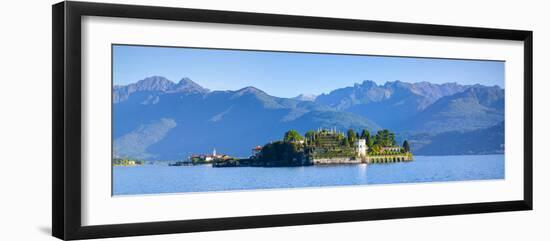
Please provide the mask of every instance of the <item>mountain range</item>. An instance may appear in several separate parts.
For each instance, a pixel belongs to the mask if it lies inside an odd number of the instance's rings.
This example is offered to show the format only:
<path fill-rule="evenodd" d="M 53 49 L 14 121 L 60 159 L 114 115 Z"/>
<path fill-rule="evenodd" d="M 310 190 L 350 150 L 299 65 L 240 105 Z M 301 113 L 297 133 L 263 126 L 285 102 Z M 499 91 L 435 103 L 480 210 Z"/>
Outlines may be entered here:
<path fill-rule="evenodd" d="M 458 155 L 481 154 L 504 154 L 504 122 L 501 122 L 494 126 L 487 128 L 463 132 L 453 131 L 436 134 L 425 133 L 409 136 L 411 142 L 416 143 L 415 154 L 420 155 Z"/>
<path fill-rule="evenodd" d="M 114 155 L 118 157 L 129 157 L 151 160 L 168 160 L 181 159 L 191 154 L 209 153 L 215 148 L 220 152 L 235 156 L 248 156 L 252 147 L 280 139 L 286 130 L 295 129 L 302 133 L 308 130 L 320 128 L 335 128 L 342 131 L 352 128 L 357 130 L 367 129 L 372 132 L 384 127 L 397 132 L 402 139 L 410 139 L 413 151 L 441 154 L 430 150 L 435 145 L 452 145 L 461 136 L 466 137 L 476 131 L 504 131 L 494 127 L 504 122 L 504 90 L 497 86 L 461 85 L 456 83 L 436 84 L 427 82 L 411 83 L 396 81 L 380 85 L 372 81 L 367 81 L 317 96 L 303 94 L 293 98 L 284 98 L 272 96 L 261 90 L 251 86 L 229 91 L 212 91 L 199 85 L 186 77 L 176 83 L 160 76 L 153 76 L 128 85 L 113 86 L 113 123 Z M 494 148 L 504 142 L 497 136 L 488 143 L 491 147 L 485 150 L 473 150 L 464 154 L 499 152 Z M 474 134 L 483 141 L 483 136 Z"/>

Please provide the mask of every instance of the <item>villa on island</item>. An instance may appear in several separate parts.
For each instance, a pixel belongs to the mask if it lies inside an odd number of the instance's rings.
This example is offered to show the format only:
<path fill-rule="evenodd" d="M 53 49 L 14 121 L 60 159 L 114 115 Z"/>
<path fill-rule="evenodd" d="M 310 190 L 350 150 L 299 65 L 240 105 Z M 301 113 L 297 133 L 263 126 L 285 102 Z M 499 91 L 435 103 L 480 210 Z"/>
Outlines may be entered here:
<path fill-rule="evenodd" d="M 244 159 L 229 158 L 225 159 L 217 159 L 213 163 L 213 167 L 256 166 L 295 166 L 341 164 L 382 163 L 412 161 L 413 157 L 406 139 L 402 146 L 397 145 L 395 139 L 395 134 L 387 130 L 381 130 L 377 131 L 376 135 L 371 136 L 368 130 L 364 130 L 360 133 L 356 133 L 353 129 L 349 129 L 346 134 L 335 129 L 337 128 L 328 129 L 320 128 L 315 131 L 307 131 L 303 137 L 296 130 L 290 130 L 286 132 L 282 141 L 271 142 L 263 146 L 256 146 L 252 148 L 252 154 L 250 158 Z"/>
<path fill-rule="evenodd" d="M 334 129 L 331 130 L 321 129 L 306 135 L 306 143 L 310 144 L 305 148 L 309 150 L 308 157 L 313 164 L 343 164 L 366 163 L 381 163 L 407 161 L 412 161 L 412 155 L 407 146 L 407 150 L 395 144 L 395 135 L 387 130 L 381 130 L 374 136 L 370 136 L 369 132 L 365 130 L 360 134 L 356 133 L 352 130 L 348 130 L 347 137 L 342 133 L 338 132 Z"/>

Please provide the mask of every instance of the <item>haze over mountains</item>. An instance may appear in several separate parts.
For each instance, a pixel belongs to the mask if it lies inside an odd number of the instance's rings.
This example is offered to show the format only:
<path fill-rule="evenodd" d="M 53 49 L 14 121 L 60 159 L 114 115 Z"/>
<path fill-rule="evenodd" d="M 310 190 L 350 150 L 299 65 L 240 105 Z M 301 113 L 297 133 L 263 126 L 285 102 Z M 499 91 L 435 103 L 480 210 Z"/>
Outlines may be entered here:
<path fill-rule="evenodd" d="M 416 154 L 486 154 L 503 152 L 504 90 L 497 86 L 490 87 L 479 85 L 468 86 L 454 83 L 434 84 L 426 82 L 412 83 L 397 81 L 379 85 L 372 81 L 367 81 L 317 96 L 304 94 L 293 98 L 283 98 L 272 96 L 252 86 L 232 91 L 211 91 L 185 77 L 176 83 L 159 76 L 153 76 L 128 85 L 113 87 L 113 132 L 115 156 L 155 160 L 166 160 L 183 159 L 194 153 L 210 153 L 214 147 L 221 153 L 244 157 L 248 156 L 252 147 L 280 139 L 286 130 L 295 129 L 303 133 L 307 130 L 321 128 L 335 128 L 344 131 L 350 128 L 376 130 L 380 128 L 387 128 L 398 132 L 398 136 L 409 139 Z M 468 144 L 470 137 L 476 137 L 476 144 Z M 492 133 L 491 138 L 486 138 L 485 132 Z M 455 146 L 452 150 L 438 147 Z"/>

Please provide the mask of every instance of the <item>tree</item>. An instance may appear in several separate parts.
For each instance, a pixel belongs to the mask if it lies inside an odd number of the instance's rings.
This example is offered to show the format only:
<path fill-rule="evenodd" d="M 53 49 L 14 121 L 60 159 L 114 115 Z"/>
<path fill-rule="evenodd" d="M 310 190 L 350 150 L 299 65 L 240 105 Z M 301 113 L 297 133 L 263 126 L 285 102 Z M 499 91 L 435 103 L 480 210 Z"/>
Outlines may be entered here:
<path fill-rule="evenodd" d="M 364 129 L 363 129 L 360 136 L 361 139 L 368 139 L 370 136 L 370 134 L 368 130 Z"/>
<path fill-rule="evenodd" d="M 347 138 L 344 138 L 343 141 L 343 145 L 346 146 L 350 146 L 349 142 Z"/>
<path fill-rule="evenodd" d="M 379 130 L 376 135 L 374 139 L 374 143 L 375 145 L 384 146 L 393 146 L 396 144 L 395 139 L 395 134 L 386 129 L 382 130 Z"/>
<path fill-rule="evenodd" d="M 382 130 L 378 130 L 375 136 L 374 140 L 374 144 L 377 146 L 384 146 L 384 131 Z"/>
<path fill-rule="evenodd" d="M 290 130 L 286 132 L 284 136 L 284 141 L 287 142 L 293 142 L 300 141 L 304 139 L 296 130 Z"/>
<path fill-rule="evenodd" d="M 395 133 L 391 132 L 389 132 L 389 140 L 388 140 L 391 144 L 391 146 L 396 146 L 397 144 L 396 140 L 395 139 Z"/>
<path fill-rule="evenodd" d="M 372 149 L 374 145 L 374 138 L 372 136 L 368 135 L 366 139 L 366 143 L 369 149 Z"/>
<path fill-rule="evenodd" d="M 409 144 L 407 140 L 406 139 L 403 143 L 403 149 L 406 153 L 410 152 L 410 148 Z"/>
<path fill-rule="evenodd" d="M 311 131 L 307 131 L 305 134 L 305 138 L 307 142 L 308 143 L 312 143 L 313 139 L 314 141 L 315 136 L 315 132 L 310 130 Z"/>
<path fill-rule="evenodd" d="M 349 129 L 347 132 L 347 137 L 349 145 L 353 145 L 354 142 L 355 144 L 356 135 L 355 131 L 353 129 Z"/>

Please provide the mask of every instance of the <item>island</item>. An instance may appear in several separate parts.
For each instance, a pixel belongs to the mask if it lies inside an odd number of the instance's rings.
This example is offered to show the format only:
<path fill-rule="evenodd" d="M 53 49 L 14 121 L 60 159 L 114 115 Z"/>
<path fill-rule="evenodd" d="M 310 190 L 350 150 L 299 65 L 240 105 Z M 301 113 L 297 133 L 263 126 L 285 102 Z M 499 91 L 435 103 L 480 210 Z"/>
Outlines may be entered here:
<path fill-rule="evenodd" d="M 360 133 L 353 130 L 349 129 L 346 134 L 335 129 L 330 129 L 320 128 L 314 131 L 307 131 L 303 137 L 297 130 L 290 130 L 285 133 L 282 140 L 273 141 L 262 146 L 257 146 L 252 149 L 252 154 L 249 158 L 243 159 L 235 158 L 227 156 L 223 158 L 210 158 L 213 167 L 236 167 L 245 166 L 268 167 L 282 167 L 337 164 L 385 163 L 402 162 L 412 161 L 413 158 L 408 141 L 404 140 L 403 144 L 400 147 L 396 142 L 394 133 L 386 129 L 378 130 L 376 134 L 371 136 L 368 130 L 364 130 Z"/>
<path fill-rule="evenodd" d="M 112 162 L 113 166 L 136 166 L 143 165 L 144 163 L 143 161 L 139 160 L 132 159 L 126 158 L 113 158 Z"/>

